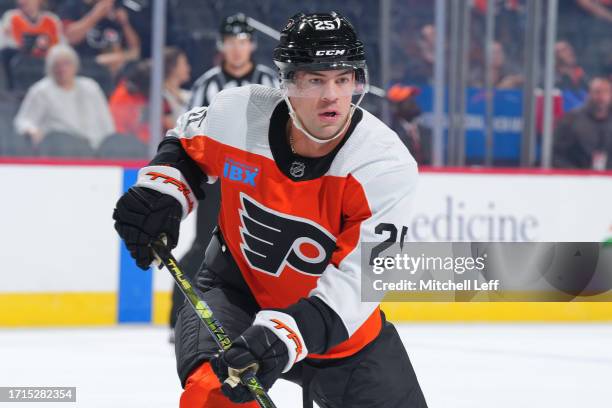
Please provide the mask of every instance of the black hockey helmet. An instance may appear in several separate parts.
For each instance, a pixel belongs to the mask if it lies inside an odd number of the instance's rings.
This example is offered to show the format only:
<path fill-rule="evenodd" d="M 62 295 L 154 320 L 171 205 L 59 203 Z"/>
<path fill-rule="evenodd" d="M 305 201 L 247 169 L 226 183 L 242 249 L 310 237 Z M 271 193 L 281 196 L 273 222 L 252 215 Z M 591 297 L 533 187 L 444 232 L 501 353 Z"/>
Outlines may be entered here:
<path fill-rule="evenodd" d="M 253 27 L 248 24 L 246 16 L 241 13 L 237 13 L 239 14 L 232 15 L 225 18 L 222 23 L 219 32 L 221 39 L 227 36 L 238 36 L 243 35 L 252 38 L 254 31 Z"/>
<path fill-rule="evenodd" d="M 279 71 L 283 96 L 289 109 L 289 113 L 294 125 L 312 141 L 319 143 L 327 143 L 343 135 L 351 122 L 351 117 L 361 102 L 368 89 L 368 76 L 363 43 L 358 39 L 355 29 L 347 19 L 335 11 L 327 13 L 317 13 L 309 14 L 299 13 L 290 18 L 281 33 L 279 45 L 274 49 L 273 60 Z M 322 87 L 314 83 L 303 82 L 294 74 L 299 71 L 325 71 L 328 70 L 353 70 L 355 81 L 344 85 L 339 82 L 336 91 L 345 96 L 359 96 L 351 105 L 350 112 L 343 126 L 330 138 L 321 139 L 307 130 L 294 109 L 290 97 L 320 97 Z"/>
<path fill-rule="evenodd" d="M 356 74 L 356 80 L 363 84 L 367 84 L 367 72 L 364 47 L 362 42 L 358 39 L 356 31 L 348 19 L 333 11 L 328 13 L 320 13 L 308 14 L 300 13 L 290 18 L 281 33 L 280 43 L 274 50 L 273 58 L 275 65 L 279 68 L 281 80 L 291 80 L 296 70 L 333 70 L 347 68 L 354 69 Z"/>

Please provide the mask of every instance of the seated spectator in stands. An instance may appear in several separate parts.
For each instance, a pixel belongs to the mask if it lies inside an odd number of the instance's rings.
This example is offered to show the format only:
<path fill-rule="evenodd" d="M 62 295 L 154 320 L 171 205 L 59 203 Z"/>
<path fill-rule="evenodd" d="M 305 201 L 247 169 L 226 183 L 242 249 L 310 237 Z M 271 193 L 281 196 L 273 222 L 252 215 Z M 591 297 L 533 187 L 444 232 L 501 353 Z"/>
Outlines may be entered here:
<path fill-rule="evenodd" d="M 75 51 L 69 46 L 61 44 L 51 48 L 46 58 L 46 77 L 37 82 L 29 89 L 25 98 L 14 121 L 17 132 L 30 138 L 34 145 L 40 143 L 48 132 L 59 132 L 68 133 L 82 137 L 88 140 L 94 148 L 100 144 L 104 137 L 114 132 L 114 128 L 106 100 L 102 91 L 97 83 L 91 79 L 77 76 L 79 65 L 79 58 Z"/>
<path fill-rule="evenodd" d="M 111 113 L 118 133 L 135 136 L 144 143 L 148 143 L 149 138 L 148 105 L 150 81 L 150 61 L 146 60 L 139 63 L 130 69 L 123 80 L 122 79 L 110 97 L 109 102 Z"/>
<path fill-rule="evenodd" d="M 523 82 L 524 78 L 519 72 L 518 68 L 509 62 L 506 58 L 504 49 L 501 43 L 497 41 L 493 43 L 492 53 L 491 68 L 493 87 L 500 89 L 512 89 L 519 88 Z M 483 63 L 479 66 L 475 66 L 470 73 L 470 86 L 481 88 L 485 87 L 485 68 Z"/>
<path fill-rule="evenodd" d="M 59 14 L 65 26 L 65 35 L 69 43 L 74 47 L 82 59 L 94 59 L 97 64 L 104 66 L 115 76 L 127 62 L 138 60 L 140 53 L 140 41 L 137 34 L 130 24 L 126 9 L 116 4 L 115 0 L 66 0 L 60 5 Z"/>
<path fill-rule="evenodd" d="M 554 137 L 554 163 L 556 167 L 592 169 L 597 170 L 612 169 L 612 84 L 607 78 L 597 77 L 590 82 L 587 103 L 582 107 L 570 112 L 563 117 L 557 126 Z"/>
<path fill-rule="evenodd" d="M 164 98 L 170 109 L 170 113 L 164 126 L 167 129 L 173 128 L 179 116 L 187 111 L 191 95 L 190 91 L 180 87 L 190 80 L 191 68 L 186 55 L 182 50 L 174 47 L 167 47 L 164 53 L 164 73 L 165 77 L 164 86 Z"/>
<path fill-rule="evenodd" d="M 568 41 L 558 41 L 555 45 L 555 54 L 556 62 L 555 69 L 556 73 L 555 82 L 555 86 L 562 90 L 569 90 L 573 91 L 586 90 L 588 87 L 588 80 L 585 72 L 583 68 L 579 66 L 577 60 L 574 49 Z"/>
<path fill-rule="evenodd" d="M 418 88 L 396 84 L 391 87 L 387 93 L 387 98 L 390 102 L 392 117 L 391 127 L 398 135 L 401 140 L 407 147 L 419 165 L 427 165 L 431 164 L 432 158 L 432 134 L 430 129 L 416 122 L 421 113 L 421 109 L 416 102 L 415 97 L 421 92 Z"/>
<path fill-rule="evenodd" d="M 151 63 L 149 59 L 138 63 L 130 70 L 114 91 L 110 98 L 110 109 L 118 133 L 128 136 L 132 135 L 136 137 L 146 145 L 150 138 L 149 113 L 149 94 L 151 70 Z M 170 116 L 171 111 L 167 101 L 164 101 L 162 122 L 165 130 L 175 125 Z"/>
<path fill-rule="evenodd" d="M 8 48 L 29 55 L 36 57 L 44 58 L 48 50 L 53 46 L 59 43 L 63 38 L 61 21 L 54 13 L 42 10 L 42 4 L 43 0 L 17 0 L 17 8 L 6 11 L 3 16 L 2 21 L 2 37 L 1 48 Z"/>

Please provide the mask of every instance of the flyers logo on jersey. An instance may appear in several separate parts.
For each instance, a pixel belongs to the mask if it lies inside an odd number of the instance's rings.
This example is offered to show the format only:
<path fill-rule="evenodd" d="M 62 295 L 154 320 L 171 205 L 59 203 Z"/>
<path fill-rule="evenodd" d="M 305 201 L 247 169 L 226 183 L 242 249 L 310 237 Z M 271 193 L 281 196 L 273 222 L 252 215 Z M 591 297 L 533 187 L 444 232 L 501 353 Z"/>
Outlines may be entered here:
<path fill-rule="evenodd" d="M 334 236 L 325 229 L 311 220 L 282 213 L 266 207 L 245 194 L 241 193 L 242 208 L 239 210 L 241 221 L 240 231 L 242 240 L 241 250 L 250 267 L 261 272 L 275 276 L 279 276 L 287 265 L 301 273 L 316 276 L 322 274 L 328 264 L 332 254 L 336 247 Z"/>

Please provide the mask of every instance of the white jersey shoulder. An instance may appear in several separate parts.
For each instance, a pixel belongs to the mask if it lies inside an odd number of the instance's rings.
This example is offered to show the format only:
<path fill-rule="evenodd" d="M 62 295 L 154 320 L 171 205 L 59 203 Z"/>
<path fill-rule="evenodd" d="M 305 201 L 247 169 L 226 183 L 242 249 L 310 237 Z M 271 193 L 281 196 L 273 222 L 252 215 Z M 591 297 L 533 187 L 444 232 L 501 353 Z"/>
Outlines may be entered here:
<path fill-rule="evenodd" d="M 216 95 L 209 106 L 192 109 L 180 117 L 175 128 L 169 131 L 166 135 L 181 138 L 190 138 L 198 136 L 205 136 L 218 142 L 227 145 L 271 158 L 268 137 L 270 119 L 275 108 L 282 99 L 282 95 L 278 89 L 259 85 L 249 85 L 222 90 Z"/>
<path fill-rule="evenodd" d="M 328 172 L 329 175 L 345 177 L 350 174 L 363 184 L 384 174 L 395 172 L 401 173 L 400 177 L 411 179 L 416 175 L 417 167 L 416 162 L 406 147 L 395 132 L 373 115 L 365 110 L 361 110 L 363 116 L 344 145 L 337 154 Z"/>

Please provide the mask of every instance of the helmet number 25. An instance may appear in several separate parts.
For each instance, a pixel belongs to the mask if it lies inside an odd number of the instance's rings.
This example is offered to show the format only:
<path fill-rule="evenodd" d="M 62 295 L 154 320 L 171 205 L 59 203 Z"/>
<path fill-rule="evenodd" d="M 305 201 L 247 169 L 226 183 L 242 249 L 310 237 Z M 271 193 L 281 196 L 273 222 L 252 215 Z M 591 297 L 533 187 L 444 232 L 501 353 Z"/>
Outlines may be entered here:
<path fill-rule="evenodd" d="M 324 21 L 316 20 L 318 21 L 313 21 L 315 29 L 316 30 L 333 30 L 337 28 L 333 21 Z"/>

